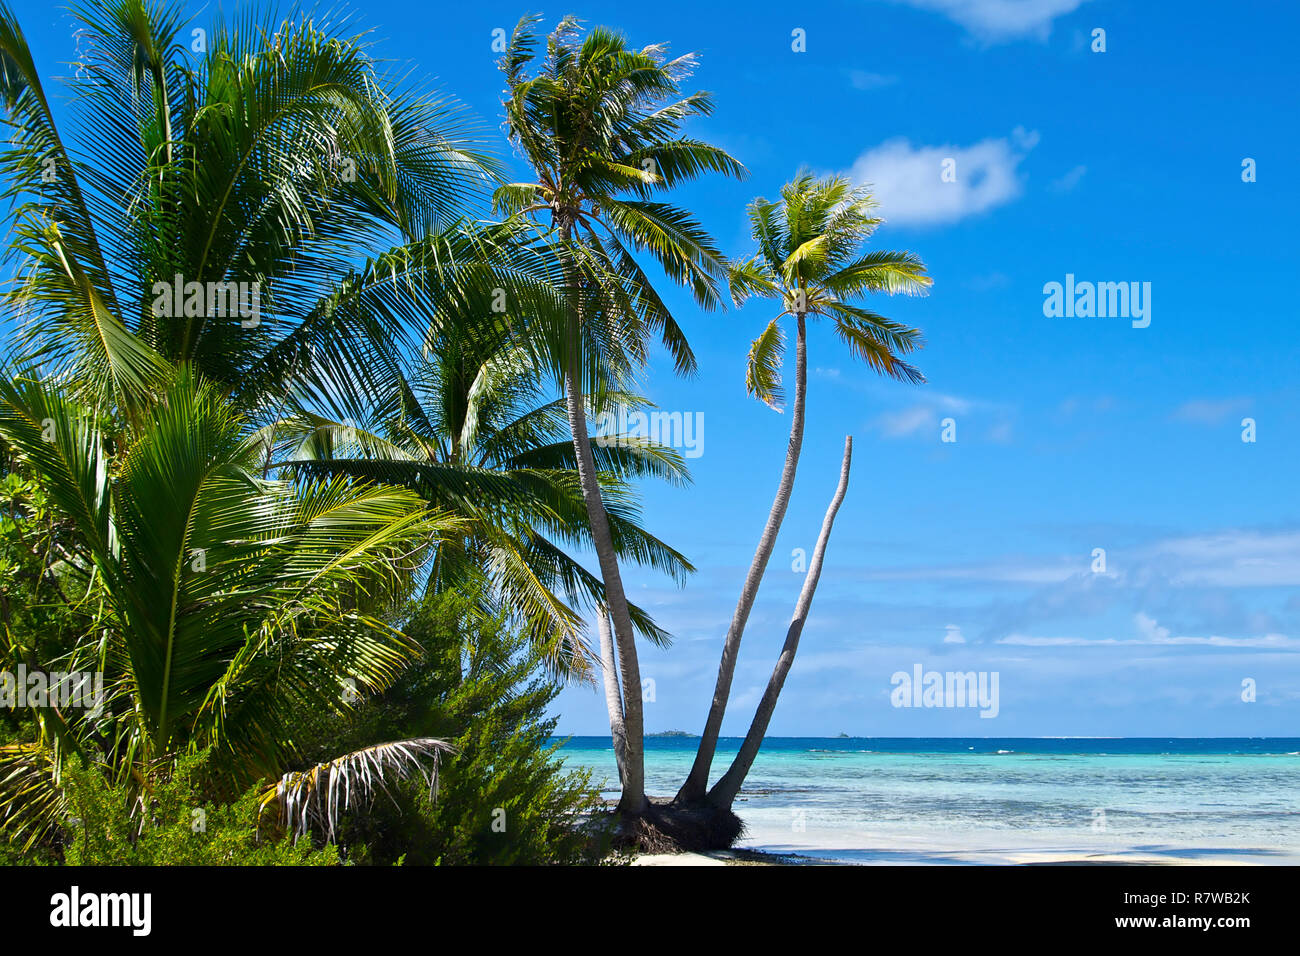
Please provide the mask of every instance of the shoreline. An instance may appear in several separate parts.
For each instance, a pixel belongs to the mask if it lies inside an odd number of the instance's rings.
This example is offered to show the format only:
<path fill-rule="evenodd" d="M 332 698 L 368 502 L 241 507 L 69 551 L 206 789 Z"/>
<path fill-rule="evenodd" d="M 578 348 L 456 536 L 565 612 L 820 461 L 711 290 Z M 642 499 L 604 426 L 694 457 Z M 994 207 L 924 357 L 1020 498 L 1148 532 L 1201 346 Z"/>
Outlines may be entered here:
<path fill-rule="evenodd" d="M 1260 866 L 1295 866 L 1297 857 L 1284 855 L 1283 859 L 1254 861 L 1237 856 L 1219 857 L 1220 850 L 1171 850 L 1166 852 L 1100 853 L 1022 851 L 1011 855 L 1011 859 L 953 859 L 909 860 L 885 859 L 889 851 L 879 851 L 878 858 L 853 860 L 791 852 L 775 852 L 742 847 L 721 851 L 642 854 L 631 859 L 628 865 L 639 866 L 970 866 Z"/>

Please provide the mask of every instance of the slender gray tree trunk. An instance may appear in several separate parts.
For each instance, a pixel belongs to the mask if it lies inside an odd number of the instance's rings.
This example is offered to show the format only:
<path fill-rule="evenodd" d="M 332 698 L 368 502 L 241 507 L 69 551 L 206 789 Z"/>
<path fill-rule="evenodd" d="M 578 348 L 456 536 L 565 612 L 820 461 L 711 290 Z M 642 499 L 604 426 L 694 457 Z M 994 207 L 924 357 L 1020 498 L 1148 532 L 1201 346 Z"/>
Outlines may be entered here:
<path fill-rule="evenodd" d="M 744 630 L 788 507 L 800 455 L 805 421 L 806 381 L 806 338 L 805 313 L 797 313 L 795 386 L 790 435 L 782 474 L 766 525 L 753 558 L 726 636 L 710 709 L 692 768 L 676 799 L 682 803 L 698 802 L 704 798 L 708 783 L 708 778 L 729 696 L 739 649 Z"/>
<path fill-rule="evenodd" d="M 597 611 L 603 684 L 610 724 L 614 752 L 621 785 L 624 779 L 624 759 L 625 737 L 623 707 L 616 661 L 616 655 L 609 617 L 608 608 L 601 606 Z"/>
<path fill-rule="evenodd" d="M 643 742 L 643 720 L 641 682 L 631 619 L 611 536 L 607 515 L 596 476 L 596 469 L 587 429 L 584 400 L 575 374 L 571 370 L 566 376 L 566 404 L 577 460 L 579 477 L 617 645 L 619 670 L 622 677 L 624 732 L 623 790 L 618 809 L 626 816 L 639 816 L 644 813 L 647 803 L 644 791 Z M 570 353 L 577 353 L 576 336 Z"/>
<path fill-rule="evenodd" d="M 835 518 L 847 491 L 852 453 L 852 436 L 846 438 L 843 461 L 837 489 L 827 511 L 787 635 L 784 645 L 744 741 L 730 768 L 708 793 L 709 802 L 720 808 L 730 809 L 760 748 L 785 680 L 793 662 L 818 582 L 825 552 Z"/>
<path fill-rule="evenodd" d="M 567 414 L 572 435 L 579 479 L 605 592 L 605 599 L 612 623 L 623 690 L 623 718 L 624 734 L 621 796 L 617 811 L 626 818 L 644 815 L 648 805 L 644 790 L 643 715 L 641 681 L 633 627 L 600 488 L 586 420 L 586 403 L 581 384 L 581 298 L 576 275 L 566 258 L 565 272 L 570 289 L 572 308 L 567 330 L 567 358 L 564 383 Z M 566 225 L 561 228 L 562 239 L 567 245 L 572 230 Z"/>

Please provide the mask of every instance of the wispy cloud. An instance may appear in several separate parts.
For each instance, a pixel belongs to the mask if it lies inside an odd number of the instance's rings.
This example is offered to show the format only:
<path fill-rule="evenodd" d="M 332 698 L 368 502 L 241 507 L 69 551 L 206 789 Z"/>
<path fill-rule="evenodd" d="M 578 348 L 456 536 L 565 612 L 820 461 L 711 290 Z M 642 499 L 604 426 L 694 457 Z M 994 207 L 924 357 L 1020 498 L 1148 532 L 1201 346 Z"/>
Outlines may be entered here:
<path fill-rule="evenodd" d="M 1026 38 L 1045 40 L 1050 36 L 1053 21 L 1078 9 L 1087 0 L 894 0 L 916 8 L 940 13 L 959 24 L 978 40 L 991 44 Z"/>
<path fill-rule="evenodd" d="M 1242 413 L 1251 407 L 1252 400 L 1248 398 L 1230 398 L 1218 400 L 1191 400 L 1179 406 L 1172 415 L 1173 420 L 1212 426 L 1220 425 L 1233 416 Z"/>
<path fill-rule="evenodd" d="M 965 282 L 966 287 L 978 292 L 984 292 L 1007 287 L 1011 284 L 1011 279 L 1004 273 L 996 271 L 988 274 L 974 277 Z"/>
<path fill-rule="evenodd" d="M 1019 562 L 1012 560 L 944 566 L 932 565 L 871 569 L 858 572 L 856 576 L 864 580 L 879 581 L 914 581 L 934 583 L 955 582 L 1020 584 L 1025 585 L 1046 585 L 1059 584 L 1085 576 L 1078 561 L 1070 563 L 1062 561 Z"/>
<path fill-rule="evenodd" d="M 1300 639 L 1274 634 L 1246 637 L 1200 636 L 1174 636 L 1168 628 L 1159 625 L 1154 618 L 1140 612 L 1134 618 L 1137 636 L 1130 638 L 1045 637 L 1013 634 L 1000 639 L 995 643 L 1006 645 L 1041 647 L 1066 647 L 1148 645 L 1178 646 L 1187 645 L 1275 650 L 1300 650 Z"/>
<path fill-rule="evenodd" d="M 936 430 L 938 418 L 935 407 L 928 405 L 917 405 L 902 410 L 880 413 L 873 423 L 884 437 L 891 438 L 908 437 L 927 430 Z"/>
<path fill-rule="evenodd" d="M 1116 401 L 1111 395 L 1102 395 L 1086 400 L 1075 397 L 1070 397 L 1062 401 L 1055 411 L 1060 416 L 1068 418 L 1080 413 L 1093 413 L 1098 414 L 1113 411 L 1116 406 Z"/>
<path fill-rule="evenodd" d="M 1039 133 L 1018 128 L 1008 137 L 987 139 L 969 146 L 913 146 L 906 138 L 891 139 L 859 156 L 848 173 L 858 183 L 869 184 L 881 205 L 881 213 L 888 222 L 905 225 L 933 225 L 953 222 L 988 211 L 1016 199 L 1023 191 L 1017 168 L 1039 139 Z M 944 181 L 944 169 L 952 169 L 951 181 Z"/>
<path fill-rule="evenodd" d="M 1012 409 L 992 402 L 974 400 L 948 394 L 928 392 L 921 400 L 907 407 L 882 412 L 872 419 L 869 426 L 884 438 L 896 439 L 929 436 L 939 439 L 941 419 L 954 416 L 963 434 L 966 426 L 978 424 L 981 430 L 977 433 L 997 443 L 1008 443 L 1012 436 Z M 982 417 L 982 422 L 967 422 L 966 417 Z"/>
<path fill-rule="evenodd" d="M 1088 168 L 1084 165 L 1077 165 L 1061 177 L 1053 181 L 1051 185 L 1053 190 L 1060 192 L 1068 192 L 1074 189 L 1084 177 Z"/>
<path fill-rule="evenodd" d="M 895 75 L 889 75 L 854 69 L 849 72 L 850 83 L 856 90 L 869 91 L 884 88 L 896 84 L 900 79 Z"/>
<path fill-rule="evenodd" d="M 1300 587 L 1300 532 L 1278 532 L 1234 531 L 1217 534 L 1194 536 L 1166 540 L 1155 545 L 1143 558 L 1167 571 L 1173 585 L 1197 587 Z"/>
<path fill-rule="evenodd" d="M 1091 557 L 1066 555 L 1029 557 L 1004 556 L 963 564 L 902 566 L 865 570 L 859 574 L 869 580 L 959 581 L 1015 583 L 1031 585 L 1061 585 L 1109 581 L 1122 588 L 1140 590 L 1158 585 L 1170 588 L 1257 588 L 1300 587 L 1300 531 L 1230 531 L 1213 534 L 1168 538 L 1130 550 L 1111 548 L 1107 554 L 1108 571 L 1096 573 L 1090 570 Z"/>

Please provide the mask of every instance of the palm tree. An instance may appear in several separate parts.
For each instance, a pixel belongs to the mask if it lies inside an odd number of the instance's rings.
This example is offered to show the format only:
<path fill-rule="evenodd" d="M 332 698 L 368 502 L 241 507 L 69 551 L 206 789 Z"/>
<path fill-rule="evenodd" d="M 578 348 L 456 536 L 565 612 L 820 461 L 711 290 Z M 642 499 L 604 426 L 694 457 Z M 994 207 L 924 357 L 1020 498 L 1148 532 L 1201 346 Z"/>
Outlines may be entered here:
<path fill-rule="evenodd" d="M 496 607 L 505 608 L 543 650 L 555 675 L 588 679 L 599 662 L 583 639 L 583 613 L 604 606 L 605 586 L 565 550 L 566 546 L 592 544 L 563 400 L 548 399 L 527 350 L 517 343 L 513 320 L 473 312 L 435 317 L 421 350 L 398 382 L 398 391 L 377 407 L 371 428 L 305 414 L 277 425 L 275 465 L 314 475 L 342 474 L 411 488 L 436 507 L 462 519 L 463 535 L 443 538 L 434 551 L 426 581 L 431 592 L 459 590 L 489 595 Z M 653 476 L 678 484 L 690 479 L 678 452 L 637 436 L 605 435 L 593 451 L 617 556 L 660 570 L 680 581 L 694 569 L 684 557 L 645 530 L 640 523 L 633 480 Z M 628 605 L 635 629 L 644 637 L 663 646 L 669 638 L 641 607 Z M 629 393 L 611 393 L 599 397 L 604 404 L 645 405 L 644 400 Z"/>
<path fill-rule="evenodd" d="M 219 393 L 183 366 L 155 403 L 139 412 L 137 423 L 121 430 L 47 380 L 0 380 L 0 436 L 47 494 L 71 542 L 58 558 L 60 581 L 94 616 L 93 625 L 63 662 L 41 662 L 48 670 L 101 672 L 106 700 L 90 712 L 37 706 L 37 739 L 0 748 L 0 827 L 37 839 L 59 818 L 62 802 L 58 781 L 69 758 L 78 757 L 139 792 L 153 773 L 188 753 L 215 750 L 214 780 L 228 792 L 238 792 L 262 778 L 277 777 L 295 756 L 293 724 L 304 712 L 347 713 L 367 694 L 390 686 L 418 649 L 382 619 L 409 591 L 411 573 L 438 535 L 460 533 L 455 519 L 433 510 L 410 490 L 357 483 L 344 478 L 296 483 L 262 478 L 259 434 Z M 431 753 L 425 741 L 417 741 L 413 752 Z"/>
<path fill-rule="evenodd" d="M 787 509 L 802 448 L 807 386 L 806 319 L 810 316 L 826 318 L 850 352 L 879 374 L 915 384 L 924 380 L 919 371 L 899 357 L 922 346 L 920 332 L 854 303 L 868 292 L 923 294 L 931 283 L 921 260 L 909 252 L 881 251 L 862 253 L 860 248 L 882 221 L 871 214 L 877 205 L 865 188 L 854 188 L 845 177 L 834 176 L 818 179 L 805 172 L 782 188 L 779 202 L 756 198 L 746 210 L 758 253 L 730 268 L 730 287 L 737 307 L 753 296 L 776 299 L 783 309 L 754 340 L 748 355 L 746 390 L 778 410 L 782 396 L 780 372 L 786 344 L 781 320 L 792 316 L 795 326 L 795 384 L 789 441 L 778 489 L 726 635 L 713 698 L 692 768 L 677 797 L 678 804 L 703 802 L 744 630 Z"/>
<path fill-rule="evenodd" d="M 308 398 L 356 410 L 399 362 L 408 319 L 447 287 L 449 241 L 429 238 L 460 217 L 466 200 L 485 193 L 494 168 L 459 106 L 379 73 L 362 36 L 341 35 L 317 20 L 218 25 L 208 32 L 206 52 L 193 54 L 179 3 L 168 0 L 93 0 L 75 11 L 82 30 L 71 105 L 87 135 L 79 150 L 61 137 L 25 38 L 11 10 L 0 4 L 0 91 L 8 133 L 0 159 L 5 195 L 14 202 L 14 238 L 7 252 L 18 277 L 6 298 L 25 326 L 15 351 L 66 379 L 79 401 L 128 414 L 166 385 L 169 365 L 184 362 L 263 419 Z"/>
<path fill-rule="evenodd" d="M 484 188 L 495 165 L 477 147 L 458 106 L 380 75 L 362 40 L 312 20 L 212 29 L 206 51 L 191 57 L 178 3 L 94 0 L 75 13 L 84 28 L 72 103 L 89 135 L 79 151 L 61 137 L 25 38 L 11 10 L 0 4 L 0 89 L 7 135 L 0 149 L 0 172 L 15 224 L 7 255 L 17 278 L 4 297 L 24 328 L 8 353 L 0 435 L 20 450 L 20 467 L 61 488 L 56 507 L 80 537 L 60 564 L 102 619 L 69 659 L 113 675 L 109 724 L 42 712 L 38 739 L 1 755 L 5 824 L 37 834 L 58 814 L 60 771 L 69 753 L 90 753 L 116 777 L 146 786 L 146 774 L 187 750 L 216 747 L 227 784 L 283 769 L 293 749 L 292 715 L 337 705 L 341 680 L 353 695 L 385 686 L 406 663 L 412 644 L 380 619 L 440 535 L 464 530 L 408 490 L 370 486 L 345 477 L 322 481 L 272 481 L 267 474 L 265 423 L 306 408 L 353 416 L 390 388 L 417 319 L 446 305 L 484 302 L 504 283 L 540 315 L 559 302 L 546 258 L 529 255 L 514 226 L 472 232 L 453 225 L 467 199 Z M 410 769 L 404 755 L 437 756 L 436 746 L 398 745 L 345 757 L 289 788 L 310 803 L 310 780 Z M 60 438 L 38 445 L 29 429 L 46 420 Z"/>
<path fill-rule="evenodd" d="M 578 476 L 605 591 L 622 684 L 623 790 L 618 809 L 626 820 L 641 816 L 648 806 L 644 791 L 642 690 L 633 628 L 586 421 L 588 396 L 620 383 L 644 358 L 651 335 L 657 336 L 673 357 L 678 373 L 691 373 L 696 361 L 677 323 L 632 253 L 647 251 L 673 280 L 686 285 L 704 308 L 718 307 L 725 262 L 709 237 L 688 213 L 653 196 L 711 171 L 740 177 L 744 167 L 722 150 L 680 133 L 687 118 L 712 111 L 709 93 L 680 94 L 680 84 L 694 69 L 694 56 L 667 59 L 663 45 L 631 50 L 621 35 L 599 27 L 582 37 L 576 19 L 566 16 L 546 40 L 545 57 L 532 77 L 526 74 L 536 57 L 535 17 L 521 19 L 499 64 L 506 78 L 505 105 L 507 135 L 530 168 L 533 179 L 500 187 L 494 196 L 498 209 L 533 218 L 556 237 L 569 313 L 565 322 L 540 328 L 547 359 L 562 381 Z"/>

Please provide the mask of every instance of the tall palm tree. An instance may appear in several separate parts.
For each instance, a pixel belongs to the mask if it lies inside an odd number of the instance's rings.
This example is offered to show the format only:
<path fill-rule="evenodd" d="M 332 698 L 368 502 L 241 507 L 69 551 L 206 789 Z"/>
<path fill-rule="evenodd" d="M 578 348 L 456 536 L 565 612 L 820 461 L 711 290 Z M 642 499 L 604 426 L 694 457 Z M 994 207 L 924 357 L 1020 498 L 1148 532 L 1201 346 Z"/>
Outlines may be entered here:
<path fill-rule="evenodd" d="M 436 507 L 462 519 L 463 535 L 445 537 L 435 548 L 427 580 L 431 591 L 464 589 L 489 595 L 496 606 L 506 608 L 540 646 L 556 676 L 588 678 L 600 663 L 583 638 L 584 614 L 604 605 L 605 586 L 564 549 L 569 545 L 591 546 L 591 535 L 579 484 L 564 402 L 547 396 L 528 351 L 517 343 L 512 321 L 473 312 L 435 318 L 421 350 L 398 381 L 398 390 L 376 408 L 373 423 L 341 423 L 306 414 L 277 425 L 275 465 L 314 475 L 342 474 L 411 488 Z M 593 450 L 615 550 L 620 558 L 661 570 L 679 580 L 694 569 L 684 557 L 641 527 L 632 480 L 650 476 L 681 484 L 690 479 L 679 452 L 637 436 L 605 435 Z M 628 605 L 635 629 L 644 637 L 662 646 L 669 638 L 641 607 Z M 634 394 L 614 393 L 597 397 L 600 402 L 634 406 L 647 404 Z"/>
<path fill-rule="evenodd" d="M 566 321 L 542 329 L 546 357 L 562 382 L 580 486 L 604 586 L 622 684 L 623 726 L 623 791 L 618 808 L 625 819 L 640 817 L 648 806 L 644 791 L 642 689 L 632 624 L 586 421 L 587 396 L 619 383 L 643 361 L 651 335 L 657 336 L 673 357 L 679 374 L 692 372 L 696 362 L 683 333 L 632 253 L 647 251 L 673 280 L 686 285 L 703 308 L 720 306 L 719 285 L 725 273 L 723 258 L 701 226 L 686 212 L 653 196 L 711 171 L 740 177 L 744 167 L 722 150 L 681 134 L 688 117 L 711 112 L 711 96 L 702 92 L 681 96 L 680 84 L 694 69 L 693 55 L 668 59 L 663 45 L 632 50 L 621 35 L 600 27 L 582 37 L 576 19 L 566 16 L 546 40 L 545 55 L 532 76 L 526 73 L 536 58 L 535 17 L 521 20 L 500 63 L 507 82 L 504 101 L 508 136 L 531 170 L 532 180 L 499 187 L 494 197 L 498 208 L 535 219 L 556 237 L 569 309 Z"/>
<path fill-rule="evenodd" d="M 730 287 L 737 307 L 753 296 L 776 299 L 782 308 L 752 343 L 745 377 L 747 391 L 778 410 L 782 396 L 781 369 L 786 342 L 781 320 L 792 317 L 795 327 L 795 384 L 789 442 L 777 491 L 725 638 L 714 694 L 694 764 L 676 799 L 686 805 L 705 799 L 709 773 L 726 707 L 743 632 L 787 509 L 802 448 L 807 387 L 806 320 L 810 316 L 827 319 L 850 353 L 881 375 L 912 383 L 924 381 L 919 371 L 899 357 L 922 346 L 921 333 L 854 302 L 868 293 L 923 294 L 931 283 L 921 260 L 909 252 L 860 251 L 881 221 L 872 214 L 877 205 L 866 188 L 854 188 L 844 176 L 817 178 L 805 171 L 782 188 L 779 202 L 756 198 L 747 210 L 757 254 L 730 267 Z"/>
<path fill-rule="evenodd" d="M 57 562 L 64 588 L 95 614 L 93 625 L 63 662 L 39 662 L 49 670 L 103 673 L 105 697 L 100 708 L 75 711 L 33 703 L 39 731 L 34 741 L 0 747 L 0 827 L 36 839 L 57 820 L 61 807 L 59 783 L 66 762 L 75 756 L 138 792 L 154 772 L 187 753 L 215 750 L 214 779 L 236 792 L 266 777 L 276 777 L 294 758 L 294 723 L 305 711 L 347 713 L 365 694 L 390 687 L 417 649 L 382 619 L 409 591 L 410 574 L 437 535 L 459 532 L 456 520 L 433 510 L 410 490 L 357 483 L 344 478 L 296 483 L 262 478 L 259 434 L 219 393 L 184 367 L 132 426 L 114 431 L 94 409 L 69 396 L 59 385 L 26 378 L 0 381 L 0 436 L 47 494 L 71 541 Z"/>

